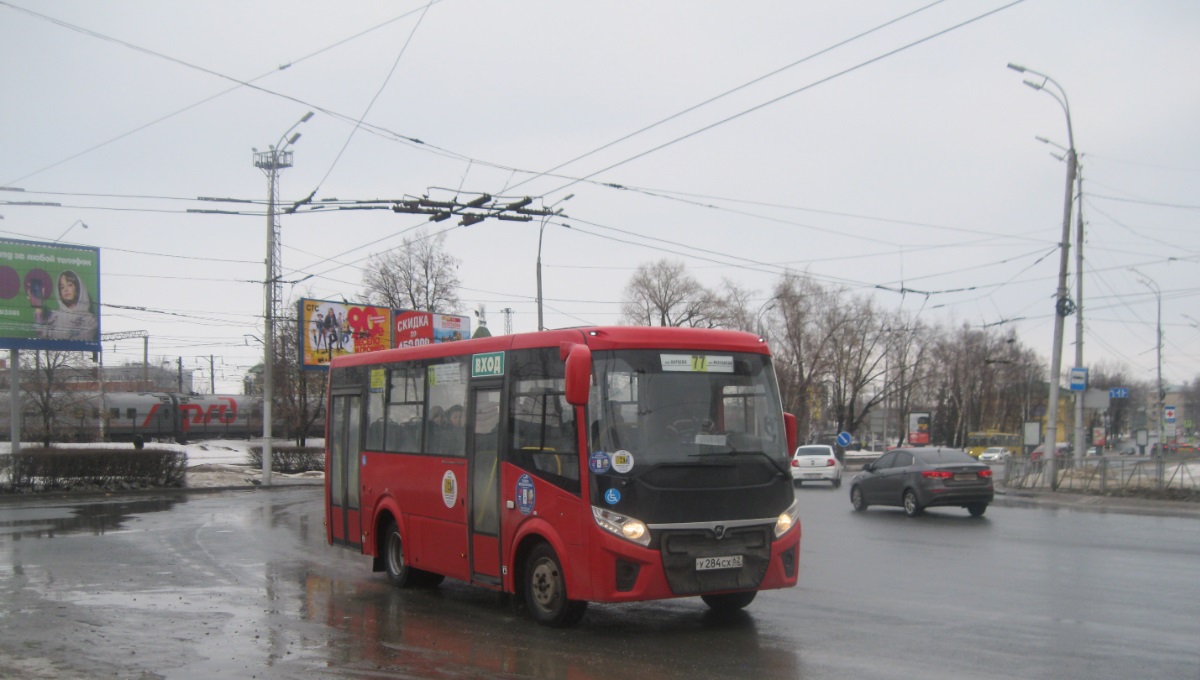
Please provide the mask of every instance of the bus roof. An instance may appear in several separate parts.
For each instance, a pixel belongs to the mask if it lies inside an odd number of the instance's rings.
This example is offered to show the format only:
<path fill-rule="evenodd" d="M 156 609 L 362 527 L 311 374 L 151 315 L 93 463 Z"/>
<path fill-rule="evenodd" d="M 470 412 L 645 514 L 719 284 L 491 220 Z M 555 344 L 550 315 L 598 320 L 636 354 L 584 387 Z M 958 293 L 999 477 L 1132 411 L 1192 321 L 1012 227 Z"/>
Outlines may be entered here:
<path fill-rule="evenodd" d="M 653 348 L 667 349 L 770 353 L 765 340 L 751 333 L 731 330 L 669 327 L 622 326 L 588 327 L 523 333 L 383 350 L 335 357 L 330 364 L 333 368 L 519 349 L 543 347 L 555 347 L 565 342 L 586 344 L 593 350 Z"/>

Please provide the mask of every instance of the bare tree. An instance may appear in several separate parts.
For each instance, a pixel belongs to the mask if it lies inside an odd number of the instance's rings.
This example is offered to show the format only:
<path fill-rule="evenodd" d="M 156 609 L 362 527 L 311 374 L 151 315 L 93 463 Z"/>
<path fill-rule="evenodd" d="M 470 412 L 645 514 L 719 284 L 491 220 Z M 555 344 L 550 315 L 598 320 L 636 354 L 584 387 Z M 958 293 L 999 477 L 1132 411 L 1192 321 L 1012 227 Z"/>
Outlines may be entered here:
<path fill-rule="evenodd" d="M 884 433 L 889 441 L 894 433 L 896 445 L 902 443 L 907 436 L 908 414 L 914 404 L 925 406 L 934 403 L 934 395 L 928 387 L 933 381 L 926 352 L 937 336 L 936 330 L 901 312 L 894 312 L 886 317 L 882 330 L 885 337 L 886 356 L 883 391 L 890 406 L 890 413 L 884 413 L 892 419 L 884 427 Z"/>
<path fill-rule="evenodd" d="M 445 249 L 445 233 L 429 236 L 417 232 L 413 239 L 405 238 L 400 247 L 370 256 L 363 278 L 368 303 L 390 308 L 417 310 L 438 313 L 449 313 L 457 311 L 460 305 L 458 290 L 460 283 L 456 273 L 460 261 Z"/>
<path fill-rule="evenodd" d="M 70 424 L 86 425 L 86 421 L 93 418 L 91 411 L 94 405 L 87 400 L 87 393 L 66 389 L 72 379 L 90 379 L 94 377 L 93 369 L 89 366 L 81 353 L 37 350 L 21 354 L 21 364 L 23 401 L 26 406 L 31 408 L 36 419 L 28 433 L 31 438 L 39 438 L 47 448 L 51 441 L 61 437 L 63 428 Z M 94 422 L 98 423 L 100 414 L 96 413 Z"/>
<path fill-rule="evenodd" d="M 1100 361 L 1089 369 L 1089 384 L 1096 389 L 1129 388 L 1133 383 L 1128 367 L 1114 361 Z M 1106 426 L 1106 437 L 1113 438 L 1131 430 L 1133 408 L 1131 399 L 1110 399 L 1108 411 L 1109 417 L 1106 425 L 1098 412 L 1092 415 L 1089 427 Z M 1200 386 L 1200 380 L 1193 382 L 1193 388 Z M 1189 404 L 1200 404 L 1200 402 L 1193 400 Z"/>
<path fill-rule="evenodd" d="M 838 341 L 831 344 L 830 379 L 833 397 L 832 406 L 837 430 L 856 434 L 872 409 L 884 401 L 884 394 L 876 385 L 884 374 L 888 344 L 887 324 L 868 297 L 845 300 L 829 313 L 828 317 L 841 331 L 837 336 Z"/>
<path fill-rule="evenodd" d="M 273 368 L 273 396 L 278 403 L 274 405 L 273 413 L 282 418 L 287 428 L 287 436 L 294 439 L 299 447 L 305 446 L 308 433 L 321 418 L 325 411 L 325 389 L 327 372 L 305 370 L 299 364 L 297 320 L 294 312 L 278 321 L 279 328 L 275 335 L 276 344 L 275 361 Z M 290 305 L 294 311 L 298 306 Z"/>
<path fill-rule="evenodd" d="M 684 264 L 663 259 L 648 265 L 640 265 L 625 289 L 622 307 L 623 322 L 634 325 L 661 326 L 714 327 L 716 323 L 712 310 L 718 305 L 718 297 L 704 287 L 687 272 Z"/>
<path fill-rule="evenodd" d="M 814 390 L 829 373 L 829 357 L 841 328 L 836 312 L 839 304 L 839 293 L 829 291 L 807 276 L 787 274 L 777 284 L 773 294 L 778 303 L 767 320 L 784 408 L 796 415 L 799 441 L 807 441 L 813 425 L 814 401 L 816 397 Z"/>

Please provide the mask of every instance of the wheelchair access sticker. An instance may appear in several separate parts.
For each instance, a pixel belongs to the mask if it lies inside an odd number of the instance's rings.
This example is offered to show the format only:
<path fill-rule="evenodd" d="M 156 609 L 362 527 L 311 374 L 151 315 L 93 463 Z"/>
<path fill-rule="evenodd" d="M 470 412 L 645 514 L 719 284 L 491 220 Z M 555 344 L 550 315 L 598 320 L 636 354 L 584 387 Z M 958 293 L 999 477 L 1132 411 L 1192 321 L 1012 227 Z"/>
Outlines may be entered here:
<path fill-rule="evenodd" d="M 604 497 L 606 502 L 610 505 L 615 505 L 620 502 L 621 494 L 619 490 L 615 488 L 610 488 L 605 493 Z"/>

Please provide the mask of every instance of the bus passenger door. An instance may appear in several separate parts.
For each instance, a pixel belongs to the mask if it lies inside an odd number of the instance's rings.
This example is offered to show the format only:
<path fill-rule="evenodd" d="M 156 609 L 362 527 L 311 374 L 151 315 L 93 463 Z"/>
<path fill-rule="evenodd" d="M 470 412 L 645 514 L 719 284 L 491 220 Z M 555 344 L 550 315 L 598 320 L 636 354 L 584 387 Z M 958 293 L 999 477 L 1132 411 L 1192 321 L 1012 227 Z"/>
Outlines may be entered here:
<path fill-rule="evenodd" d="M 359 475 L 361 468 L 359 462 L 360 449 L 361 397 L 356 394 L 342 396 L 334 395 L 329 413 L 331 420 L 329 426 L 329 476 L 327 496 L 328 505 L 326 514 L 330 529 L 330 539 L 332 543 L 360 547 L 362 543 Z"/>
<path fill-rule="evenodd" d="M 501 413 L 501 390 L 492 388 L 472 388 L 473 426 L 468 444 L 470 480 L 470 503 L 468 524 L 471 541 L 471 564 L 473 581 L 496 586 L 501 586 L 500 563 L 499 524 L 500 461 L 499 457 Z"/>

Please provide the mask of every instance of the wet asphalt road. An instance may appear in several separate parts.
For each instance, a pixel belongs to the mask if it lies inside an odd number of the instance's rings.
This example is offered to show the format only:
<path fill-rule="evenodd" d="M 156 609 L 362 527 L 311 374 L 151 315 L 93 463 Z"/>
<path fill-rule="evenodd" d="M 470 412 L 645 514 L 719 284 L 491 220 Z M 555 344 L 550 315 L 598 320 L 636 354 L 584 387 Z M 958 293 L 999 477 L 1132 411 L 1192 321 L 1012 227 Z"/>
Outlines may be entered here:
<path fill-rule="evenodd" d="M 490 591 L 449 581 L 433 592 L 391 589 L 363 556 L 325 546 L 320 487 L 108 497 L 6 500 L 0 503 L 0 675 L 5 678 L 651 678 L 1108 678 L 1200 678 L 1200 519 L 1133 515 L 998 502 L 979 520 L 958 509 L 935 509 L 911 520 L 898 509 L 872 508 L 862 515 L 851 511 L 846 491 L 808 485 L 798 490 L 804 531 L 799 588 L 762 593 L 746 612 L 729 619 L 714 618 L 697 598 L 629 605 L 593 605 L 579 627 L 564 631 L 539 628 Z"/>

